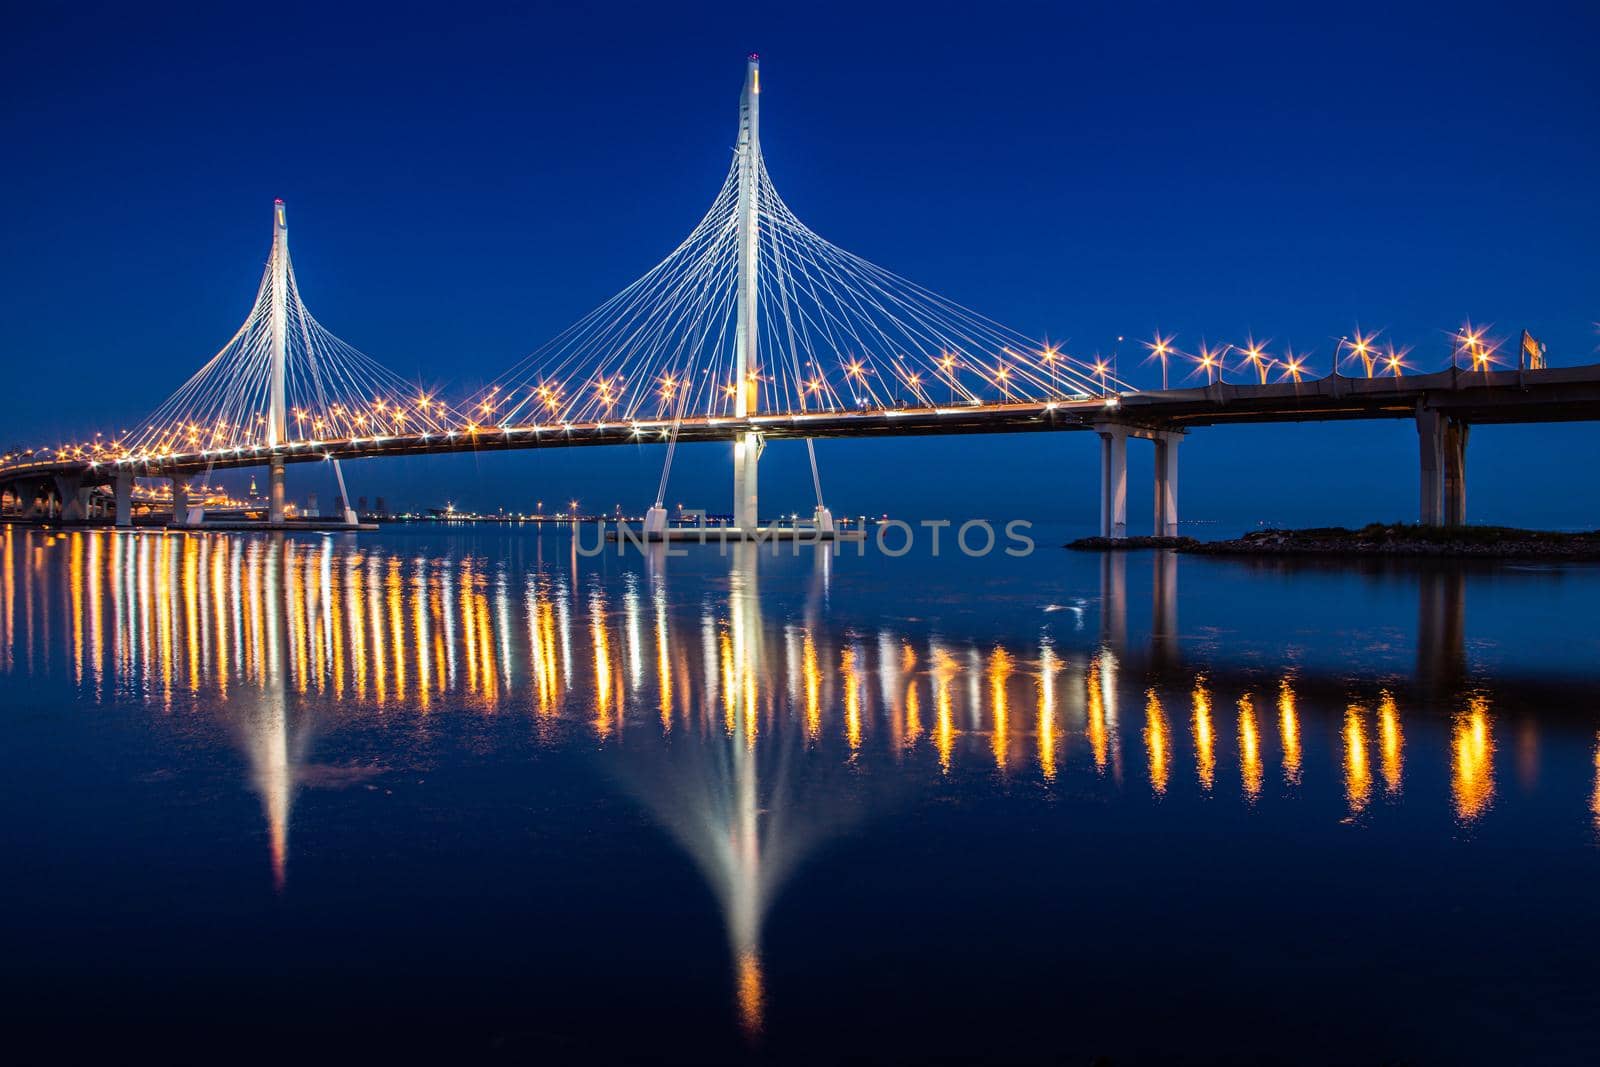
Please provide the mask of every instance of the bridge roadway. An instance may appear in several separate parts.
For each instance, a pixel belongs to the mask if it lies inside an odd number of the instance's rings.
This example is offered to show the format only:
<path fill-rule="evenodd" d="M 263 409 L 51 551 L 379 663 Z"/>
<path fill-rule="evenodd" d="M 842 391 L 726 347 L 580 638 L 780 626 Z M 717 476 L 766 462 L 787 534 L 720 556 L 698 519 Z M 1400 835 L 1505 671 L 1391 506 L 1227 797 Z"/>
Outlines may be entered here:
<path fill-rule="evenodd" d="M 1399 377 L 1352 378 L 1336 375 L 1308 381 L 1259 384 L 1215 383 L 1201 387 L 1084 397 L 992 403 L 685 418 L 678 425 L 678 442 L 732 441 L 752 431 L 767 439 L 858 438 L 1087 430 L 1102 434 L 1102 534 L 1119 537 L 1125 533 L 1125 438 L 1147 438 L 1157 442 L 1157 533 L 1174 533 L 1176 526 L 1176 445 L 1187 430 L 1215 425 L 1375 419 L 1416 419 L 1422 444 L 1422 522 L 1463 522 L 1466 430 L 1470 425 L 1600 420 L 1600 364 L 1537 370 L 1449 371 Z M 263 466 L 277 453 L 288 463 L 419 455 L 665 442 L 673 424 L 665 418 L 597 422 L 529 424 L 441 434 L 405 434 L 292 443 L 281 446 L 202 451 L 111 461 L 26 459 L 0 465 L 0 487 L 18 495 L 53 491 L 63 504 L 71 492 L 132 477 L 165 477 L 184 480 L 207 471 Z"/>

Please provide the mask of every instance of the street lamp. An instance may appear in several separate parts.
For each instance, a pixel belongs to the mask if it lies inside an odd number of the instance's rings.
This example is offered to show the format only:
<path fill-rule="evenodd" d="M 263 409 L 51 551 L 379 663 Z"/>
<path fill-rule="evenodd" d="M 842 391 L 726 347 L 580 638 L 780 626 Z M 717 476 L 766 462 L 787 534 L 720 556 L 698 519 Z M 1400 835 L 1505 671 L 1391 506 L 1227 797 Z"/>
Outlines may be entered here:
<path fill-rule="evenodd" d="M 1268 383 L 1268 374 L 1274 362 L 1272 358 L 1264 353 L 1264 344 L 1255 342 L 1252 336 L 1244 350 L 1245 362 L 1254 367 L 1260 380 L 1260 384 L 1264 385 Z"/>
<path fill-rule="evenodd" d="M 954 372 L 957 365 L 956 357 L 948 353 L 943 353 L 940 358 L 938 364 L 948 380 L 950 387 L 950 402 L 953 406 L 955 401 L 956 379 Z"/>
<path fill-rule="evenodd" d="M 1332 359 L 1332 373 L 1336 375 L 1338 374 L 1342 349 L 1348 344 L 1348 335 L 1341 335 L 1335 342 L 1334 352 Z"/>
<path fill-rule="evenodd" d="M 1373 377 L 1374 361 L 1370 345 L 1364 340 L 1358 339 L 1354 346 L 1354 350 L 1360 358 L 1363 366 L 1369 379 Z"/>
<path fill-rule="evenodd" d="M 1367 378 L 1373 378 L 1378 358 L 1373 343 L 1377 333 L 1363 335 L 1359 327 L 1355 332 L 1355 341 L 1351 341 L 1346 337 L 1341 337 L 1335 349 L 1334 364 L 1337 369 L 1340 347 L 1348 348 L 1361 363 Z"/>
<path fill-rule="evenodd" d="M 1234 346 L 1228 343 L 1219 349 L 1212 349 L 1202 340 L 1197 358 L 1200 369 L 1206 371 L 1207 385 L 1221 382 L 1221 376 L 1226 355 Z"/>
<path fill-rule="evenodd" d="M 1171 346 L 1172 336 L 1164 337 L 1157 331 L 1152 342 L 1142 342 L 1147 349 L 1152 353 L 1152 357 L 1160 361 L 1162 372 L 1162 389 L 1166 390 L 1168 386 L 1168 358 L 1174 350 Z"/>
<path fill-rule="evenodd" d="M 1043 352 L 1043 359 L 1048 364 L 1050 371 L 1050 393 L 1052 399 L 1060 394 L 1057 385 L 1057 367 L 1058 349 L 1054 346 L 1047 345 Z"/>
<path fill-rule="evenodd" d="M 1493 346 L 1486 342 L 1482 329 L 1475 329 L 1469 324 L 1458 333 L 1469 356 L 1471 370 L 1486 370 L 1489 365 L 1493 363 Z M 1455 364 L 1454 353 L 1451 361 Z"/>
<path fill-rule="evenodd" d="M 1294 354 L 1291 349 L 1286 349 L 1286 353 L 1282 364 L 1284 368 L 1280 381 L 1286 378 L 1297 384 L 1301 382 L 1304 369 L 1304 358 Z"/>

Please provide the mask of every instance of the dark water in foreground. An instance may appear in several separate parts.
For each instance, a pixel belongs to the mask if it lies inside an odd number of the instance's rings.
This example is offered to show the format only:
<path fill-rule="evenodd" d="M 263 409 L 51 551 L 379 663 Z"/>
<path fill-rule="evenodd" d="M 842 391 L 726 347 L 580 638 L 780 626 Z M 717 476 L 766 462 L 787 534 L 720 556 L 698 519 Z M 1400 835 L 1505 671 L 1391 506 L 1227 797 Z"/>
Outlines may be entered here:
<path fill-rule="evenodd" d="M 1059 551 L 1047 530 L 1030 559 L 693 551 L 687 558 L 578 559 L 558 532 L 404 529 L 352 538 L 1 530 L 0 535 L 0 847 L 0 979 L 11 1047 L 226 1059 L 458 1053 L 541 1060 L 843 1060 L 1592 1062 L 1600 1045 L 1600 849 L 1599 568 L 1346 567 Z"/>

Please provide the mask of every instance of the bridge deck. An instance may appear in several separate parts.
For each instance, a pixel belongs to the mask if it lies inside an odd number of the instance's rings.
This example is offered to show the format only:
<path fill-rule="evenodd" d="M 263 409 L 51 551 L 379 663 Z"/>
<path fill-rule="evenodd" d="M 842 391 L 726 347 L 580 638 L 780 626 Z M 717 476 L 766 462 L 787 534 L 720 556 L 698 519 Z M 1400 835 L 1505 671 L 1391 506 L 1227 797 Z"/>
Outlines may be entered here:
<path fill-rule="evenodd" d="M 1125 424 L 1134 432 L 1184 429 L 1224 424 L 1409 418 L 1425 407 L 1471 423 L 1519 423 L 1600 420 L 1600 364 L 1529 371 L 1447 371 L 1426 375 L 1367 379 L 1335 376 L 1305 382 L 1252 385 L 1217 383 L 1204 387 L 1055 400 L 872 409 L 685 419 L 678 424 L 679 442 L 728 441 L 751 430 L 772 438 L 850 438 L 1088 430 L 1109 421 Z M 413 434 L 293 443 L 276 449 L 289 462 L 665 442 L 673 426 L 668 419 L 640 419 L 609 422 L 529 424 L 444 434 Z M 266 465 L 274 450 L 262 447 L 94 463 L 88 460 L 27 459 L 0 466 L 0 481 L 72 473 L 109 480 L 120 470 L 155 476 Z"/>

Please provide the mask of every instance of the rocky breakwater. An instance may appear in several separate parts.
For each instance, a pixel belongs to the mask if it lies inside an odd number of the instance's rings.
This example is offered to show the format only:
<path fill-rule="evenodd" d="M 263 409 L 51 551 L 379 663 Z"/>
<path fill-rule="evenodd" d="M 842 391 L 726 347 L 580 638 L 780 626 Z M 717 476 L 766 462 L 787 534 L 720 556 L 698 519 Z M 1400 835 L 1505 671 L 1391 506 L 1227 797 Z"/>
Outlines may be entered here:
<path fill-rule="evenodd" d="M 1195 543 L 1181 547 L 1181 551 L 1215 555 L 1326 555 L 1506 559 L 1600 560 L 1600 531 L 1577 533 L 1526 530 L 1489 526 L 1439 527 L 1399 524 L 1373 524 L 1354 530 L 1338 527 L 1297 530 L 1257 530 L 1232 540 Z"/>

